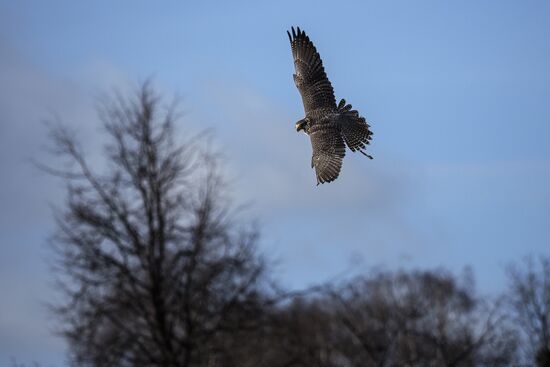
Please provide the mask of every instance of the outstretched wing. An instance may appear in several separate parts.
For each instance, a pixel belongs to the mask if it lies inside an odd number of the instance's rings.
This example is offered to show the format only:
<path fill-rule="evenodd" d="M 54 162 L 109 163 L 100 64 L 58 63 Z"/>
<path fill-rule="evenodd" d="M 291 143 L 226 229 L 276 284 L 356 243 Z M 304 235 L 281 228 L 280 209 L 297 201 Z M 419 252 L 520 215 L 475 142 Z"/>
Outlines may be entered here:
<path fill-rule="evenodd" d="M 373 132 L 369 129 L 370 125 L 366 121 L 364 117 L 361 117 L 357 111 L 352 109 L 352 105 L 346 103 L 343 98 L 338 105 L 338 121 L 343 139 L 348 147 L 353 151 L 358 151 L 371 159 L 373 157 L 363 151 L 372 139 Z"/>
<path fill-rule="evenodd" d="M 309 134 L 311 140 L 313 152 L 312 159 L 312 168 L 315 167 L 317 179 L 317 184 L 321 183 L 330 182 L 336 179 L 339 175 L 342 165 L 343 159 L 345 155 L 345 145 L 337 125 L 329 123 L 314 124 L 310 129 Z"/>
<path fill-rule="evenodd" d="M 332 86 L 326 75 L 320 56 L 315 47 L 303 30 L 298 27 L 296 31 L 292 26 L 292 35 L 287 31 L 291 45 L 295 68 L 294 81 L 302 97 L 304 108 L 306 115 L 311 111 L 318 109 L 336 109 L 336 103 Z"/>

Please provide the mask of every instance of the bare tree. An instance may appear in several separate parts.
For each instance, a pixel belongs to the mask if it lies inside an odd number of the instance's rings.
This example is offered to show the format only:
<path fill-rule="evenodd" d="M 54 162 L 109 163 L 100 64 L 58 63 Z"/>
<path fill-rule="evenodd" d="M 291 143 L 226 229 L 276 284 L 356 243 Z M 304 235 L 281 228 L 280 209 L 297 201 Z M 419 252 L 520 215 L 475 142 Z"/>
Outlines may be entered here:
<path fill-rule="evenodd" d="M 510 288 L 509 299 L 518 324 L 524 330 L 524 335 L 527 340 L 526 344 L 528 348 L 527 353 L 532 362 L 536 362 L 538 366 L 545 367 L 550 366 L 550 258 L 545 257 L 541 257 L 536 261 L 531 256 L 523 260 L 523 267 L 518 264 L 513 264 L 508 267 L 508 274 L 510 282 Z"/>
<path fill-rule="evenodd" d="M 516 362 L 517 336 L 499 301 L 492 302 L 475 294 L 470 277 L 459 279 L 446 272 L 438 271 L 413 271 L 409 272 L 385 272 L 359 277 L 345 282 L 339 286 L 328 286 L 270 310 L 268 315 L 269 321 L 257 337 L 244 343 L 248 345 L 243 359 L 231 365 L 238 366 L 319 367 L 428 366 L 437 367 L 510 366 Z"/>
<path fill-rule="evenodd" d="M 380 273 L 370 277 L 361 277 L 330 293 L 336 305 L 334 317 L 341 326 L 340 347 L 343 356 L 354 366 L 509 366 L 515 357 L 516 339 L 514 332 L 508 325 L 498 305 L 490 305 L 474 294 L 471 282 L 465 281 L 461 285 L 452 275 L 442 272 L 416 272 Z"/>
<path fill-rule="evenodd" d="M 76 365 L 105 366 L 214 366 L 224 363 L 219 359 L 227 340 L 256 329 L 266 303 L 265 263 L 256 251 L 257 231 L 239 225 L 234 219 L 234 212 L 225 189 L 219 157 L 204 147 L 206 138 L 197 135 L 181 139 L 175 135 L 174 124 L 177 120 L 174 103 L 164 109 L 162 100 L 147 82 L 130 98 L 115 94 L 97 109 L 106 131 L 104 156 L 106 160 L 104 170 L 95 170 L 74 135 L 64 128 L 53 128 L 52 136 L 55 153 L 69 162 L 61 168 L 42 167 L 65 181 L 67 188 L 66 202 L 56 213 L 58 230 L 52 241 L 59 260 L 56 266 L 60 276 L 60 286 L 68 301 L 53 308 L 62 322 L 61 331 L 70 344 L 71 359 Z"/>

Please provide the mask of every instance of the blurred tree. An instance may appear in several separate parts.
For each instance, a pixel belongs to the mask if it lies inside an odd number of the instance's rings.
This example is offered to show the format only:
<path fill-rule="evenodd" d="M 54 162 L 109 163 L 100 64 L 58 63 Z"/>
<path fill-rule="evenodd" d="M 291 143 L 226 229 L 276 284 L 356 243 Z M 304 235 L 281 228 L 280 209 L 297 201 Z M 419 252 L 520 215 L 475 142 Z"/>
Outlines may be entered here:
<path fill-rule="evenodd" d="M 322 367 L 335 366 L 333 358 L 335 333 L 329 328 L 335 325 L 331 322 L 330 315 L 323 310 L 322 305 L 308 296 L 307 299 L 297 298 L 286 304 L 270 309 L 264 322 L 263 327 L 258 329 L 249 338 L 227 338 L 227 345 L 225 352 L 223 366 L 233 367 L 253 367 L 257 366 L 270 367 L 307 367 L 311 366 Z"/>
<path fill-rule="evenodd" d="M 220 358 L 226 336 L 236 337 L 255 328 L 261 320 L 266 301 L 265 262 L 256 254 L 257 231 L 244 228 L 234 221 L 234 212 L 228 198 L 217 155 L 205 147 L 205 137 L 193 136 L 182 141 L 174 135 L 175 104 L 163 109 L 162 101 L 147 82 L 130 98 L 116 94 L 97 109 L 106 129 L 105 151 L 106 164 L 101 174 L 93 169 L 77 140 L 66 128 L 57 127 L 51 130 L 55 153 L 69 162 L 60 169 L 41 166 L 67 183 L 67 198 L 64 207 L 56 211 L 58 232 L 51 240 L 60 260 L 56 264 L 66 301 L 53 307 L 62 323 L 61 332 L 69 343 L 72 363 L 84 366 L 207 366 L 224 365 Z"/>
<path fill-rule="evenodd" d="M 527 348 L 526 352 L 530 361 L 541 367 L 550 367 L 550 258 L 540 257 L 536 262 L 531 256 L 523 260 L 523 267 L 518 264 L 513 264 L 508 267 L 508 274 L 510 282 L 510 287 L 509 300 L 517 322 L 524 332 L 524 337 L 527 339 L 525 344 Z"/>
<path fill-rule="evenodd" d="M 316 298 L 311 295 L 304 298 L 297 298 L 283 308 L 279 308 L 277 312 L 273 312 L 271 321 L 273 325 L 272 338 L 270 344 L 275 353 L 271 353 L 268 366 L 297 366 L 304 367 L 309 366 L 328 367 L 336 365 L 337 351 L 335 347 L 337 332 L 332 328 L 336 326 L 326 308 L 326 298 L 320 297 Z"/>
<path fill-rule="evenodd" d="M 336 287 L 328 287 L 316 294 L 308 294 L 289 303 L 270 310 L 268 326 L 263 329 L 263 335 L 239 345 L 249 344 L 243 358 L 231 366 L 276 366 L 299 367 L 315 366 L 319 367 L 424 366 L 452 366 L 459 367 L 482 366 L 509 366 L 516 363 L 517 337 L 499 302 L 490 303 L 474 293 L 471 280 L 467 277 L 461 282 L 448 273 L 431 271 L 417 272 L 386 272 L 356 278 Z"/>
<path fill-rule="evenodd" d="M 334 316 L 340 325 L 339 349 L 350 366 L 509 366 L 514 360 L 517 342 L 514 331 L 508 325 L 498 304 L 491 306 L 474 294 L 471 281 L 461 284 L 452 276 L 445 272 L 415 272 L 382 273 L 369 277 L 361 277 L 330 293 L 336 305 Z"/>

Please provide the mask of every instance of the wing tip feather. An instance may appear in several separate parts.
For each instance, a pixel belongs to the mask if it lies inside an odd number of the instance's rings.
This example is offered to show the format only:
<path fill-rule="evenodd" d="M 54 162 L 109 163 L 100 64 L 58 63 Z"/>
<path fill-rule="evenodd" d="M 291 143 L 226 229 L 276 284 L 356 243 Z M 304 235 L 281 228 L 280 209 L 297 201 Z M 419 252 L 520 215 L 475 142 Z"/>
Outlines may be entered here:
<path fill-rule="evenodd" d="M 291 43 L 294 42 L 298 39 L 302 38 L 307 41 L 309 41 L 309 39 L 304 30 L 300 29 L 300 27 L 299 26 L 293 27 L 295 26 L 291 26 L 291 34 L 287 29 L 287 33 L 289 37 Z"/>

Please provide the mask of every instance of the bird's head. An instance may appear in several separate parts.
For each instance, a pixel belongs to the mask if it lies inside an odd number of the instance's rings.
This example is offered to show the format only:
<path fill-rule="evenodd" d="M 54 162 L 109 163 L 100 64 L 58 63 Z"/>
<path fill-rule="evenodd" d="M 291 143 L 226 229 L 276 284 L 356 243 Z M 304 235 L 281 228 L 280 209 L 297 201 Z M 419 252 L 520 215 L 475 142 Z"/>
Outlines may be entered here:
<path fill-rule="evenodd" d="M 307 126 L 308 122 L 307 119 L 303 119 L 296 122 L 295 127 L 297 132 L 301 131 L 302 129 L 306 134 L 307 132 Z"/>

